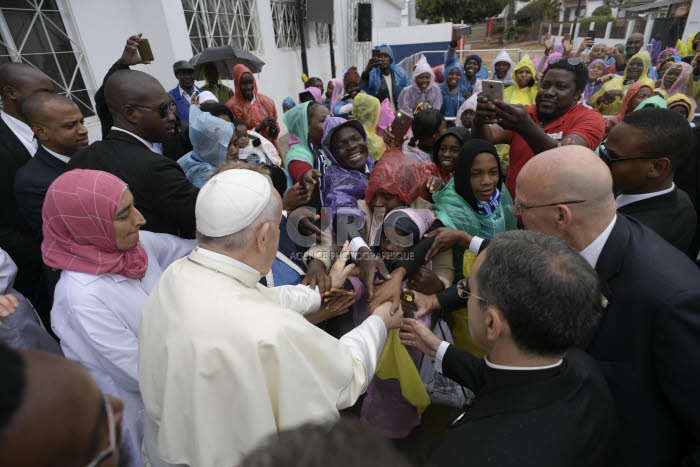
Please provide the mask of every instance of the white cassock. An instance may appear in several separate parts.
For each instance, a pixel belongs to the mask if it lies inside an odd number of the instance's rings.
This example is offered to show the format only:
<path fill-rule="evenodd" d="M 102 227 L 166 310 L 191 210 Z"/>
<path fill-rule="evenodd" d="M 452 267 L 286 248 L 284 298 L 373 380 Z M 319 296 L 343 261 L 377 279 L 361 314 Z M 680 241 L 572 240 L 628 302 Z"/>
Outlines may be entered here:
<path fill-rule="evenodd" d="M 366 389 L 386 340 L 387 330 L 381 318 L 372 315 L 361 325 L 338 340 L 311 324 L 300 314 L 280 307 L 278 295 L 258 283 L 261 274 L 244 264 L 227 257 L 199 248 L 186 257 L 172 264 L 164 273 L 143 308 L 139 339 L 139 373 L 140 387 L 147 414 L 144 447 L 151 465 L 234 466 L 267 435 L 311 421 L 336 421 L 339 410 L 351 406 Z"/>

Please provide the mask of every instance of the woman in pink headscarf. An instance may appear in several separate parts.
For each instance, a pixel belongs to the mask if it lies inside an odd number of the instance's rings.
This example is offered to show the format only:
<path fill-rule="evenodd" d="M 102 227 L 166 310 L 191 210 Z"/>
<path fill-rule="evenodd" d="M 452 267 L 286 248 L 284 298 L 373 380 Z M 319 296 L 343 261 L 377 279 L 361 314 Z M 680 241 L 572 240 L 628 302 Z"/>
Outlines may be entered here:
<path fill-rule="evenodd" d="M 661 80 L 659 89 L 660 89 L 666 92 L 669 98 L 678 93 L 682 93 L 688 97 L 693 97 L 692 79 L 693 67 L 686 63 L 681 61 L 672 65 L 664 74 Z"/>
<path fill-rule="evenodd" d="M 62 270 L 51 312 L 51 327 L 60 340 L 64 355 L 83 364 L 92 374 L 104 393 L 121 398 L 125 405 L 122 446 L 132 461 L 128 465 L 140 465 L 140 448 L 143 435 L 143 405 L 139 391 L 137 366 L 138 332 L 142 306 L 164 270 L 171 262 L 186 255 L 196 244 L 194 240 L 184 240 L 174 236 L 139 231 L 146 221 L 135 207 L 133 196 L 125 183 L 114 175 L 100 171 L 77 169 L 61 175 L 49 187 L 42 211 L 44 239 L 42 245 L 43 262 L 53 269 Z"/>

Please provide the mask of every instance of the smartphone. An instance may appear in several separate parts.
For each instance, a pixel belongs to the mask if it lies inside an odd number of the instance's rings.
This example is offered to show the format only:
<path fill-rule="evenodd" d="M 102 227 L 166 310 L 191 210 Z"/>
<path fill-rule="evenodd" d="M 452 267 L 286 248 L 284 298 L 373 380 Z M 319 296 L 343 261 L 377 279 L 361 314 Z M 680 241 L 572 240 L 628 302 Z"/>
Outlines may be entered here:
<path fill-rule="evenodd" d="M 469 25 L 453 25 L 453 28 L 457 37 L 465 36 L 471 34 L 471 26 Z"/>
<path fill-rule="evenodd" d="M 596 37 L 596 31 L 595 29 L 591 29 L 590 31 L 589 29 L 587 36 L 594 41 L 595 41 Z"/>
<path fill-rule="evenodd" d="M 400 110 L 396 114 L 395 120 L 391 124 L 391 131 L 395 139 L 401 141 L 406 134 L 408 130 L 411 126 L 414 118 L 410 115 Z"/>
<path fill-rule="evenodd" d="M 155 59 L 151 48 L 149 40 L 145 38 L 141 38 L 138 45 L 137 49 L 140 56 L 142 62 L 151 62 Z"/>
<path fill-rule="evenodd" d="M 491 101 L 497 99 L 499 100 L 503 100 L 503 84 L 501 81 L 491 80 L 482 80 L 482 91 L 481 95 L 487 96 Z"/>
<path fill-rule="evenodd" d="M 372 49 L 371 54 L 372 58 L 380 58 L 380 50 L 378 49 Z"/>

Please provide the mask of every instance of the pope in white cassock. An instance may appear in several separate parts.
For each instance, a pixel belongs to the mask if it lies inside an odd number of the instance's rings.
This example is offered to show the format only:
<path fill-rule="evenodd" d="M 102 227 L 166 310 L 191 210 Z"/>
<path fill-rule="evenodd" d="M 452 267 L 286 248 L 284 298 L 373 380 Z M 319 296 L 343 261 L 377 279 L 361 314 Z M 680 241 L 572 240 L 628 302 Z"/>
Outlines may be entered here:
<path fill-rule="evenodd" d="M 365 390 L 372 376 L 386 340 L 388 328 L 400 326 L 402 313 L 391 315 L 388 306 L 381 306 L 359 326 L 338 340 L 311 324 L 300 314 L 281 307 L 278 295 L 257 282 L 270 270 L 277 251 L 282 204 L 268 177 L 248 170 L 227 170 L 211 178 L 200 191 L 196 205 L 197 238 L 199 247 L 186 257 L 172 264 L 163 274 L 143 308 L 139 339 L 139 373 L 140 387 L 147 414 L 144 447 L 149 465 L 234 466 L 267 435 L 311 421 L 332 421 L 338 418 L 338 410 L 351 406 Z"/>

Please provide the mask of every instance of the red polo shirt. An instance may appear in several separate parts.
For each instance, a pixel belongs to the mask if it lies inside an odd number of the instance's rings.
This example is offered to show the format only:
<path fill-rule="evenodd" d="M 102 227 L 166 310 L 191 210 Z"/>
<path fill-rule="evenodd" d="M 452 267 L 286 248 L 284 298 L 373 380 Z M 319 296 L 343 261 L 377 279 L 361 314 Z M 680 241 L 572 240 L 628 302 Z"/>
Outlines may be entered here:
<path fill-rule="evenodd" d="M 544 131 L 554 140 L 561 141 L 568 135 L 576 134 L 584 139 L 591 150 L 595 150 L 603 139 L 605 132 L 604 120 L 600 112 L 577 103 L 568 111 L 558 119 L 543 127 Z M 515 198 L 515 187 L 518 174 L 527 161 L 534 157 L 533 151 L 524 139 L 516 132 L 512 130 L 510 141 L 510 156 L 509 167 L 505 183 L 508 190 Z M 528 115 L 534 122 L 539 123 L 536 105 L 530 105 L 526 107 Z"/>

